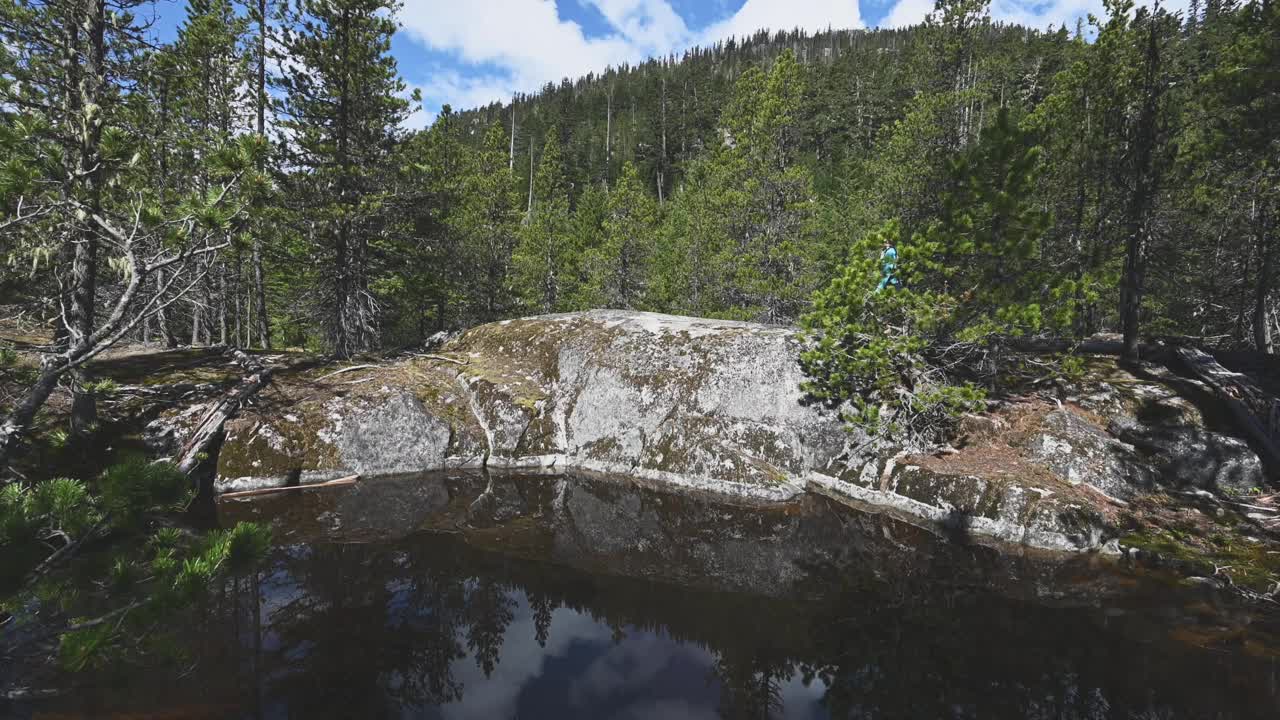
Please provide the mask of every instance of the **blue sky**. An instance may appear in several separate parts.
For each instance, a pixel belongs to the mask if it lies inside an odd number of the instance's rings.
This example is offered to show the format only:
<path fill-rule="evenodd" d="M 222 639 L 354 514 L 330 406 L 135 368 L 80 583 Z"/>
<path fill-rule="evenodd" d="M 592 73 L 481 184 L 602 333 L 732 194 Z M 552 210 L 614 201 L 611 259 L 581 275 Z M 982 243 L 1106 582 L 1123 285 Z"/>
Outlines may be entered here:
<path fill-rule="evenodd" d="M 932 8 L 933 0 L 404 0 L 400 29 L 392 43 L 405 82 L 423 93 L 423 105 L 406 124 L 414 129 L 429 124 L 444 103 L 463 109 L 507 98 L 514 92 L 528 92 L 567 76 L 574 77 L 624 62 L 633 62 L 765 28 L 776 30 L 798 27 L 808 29 L 904 26 L 919 22 Z M 992 0 L 992 18 L 1043 28 L 1066 23 L 1073 26 L 1077 16 L 1101 12 L 1102 0 Z M 185 14 L 185 0 L 155 0 L 139 9 L 141 15 L 155 13 L 157 39 L 169 39 Z"/>

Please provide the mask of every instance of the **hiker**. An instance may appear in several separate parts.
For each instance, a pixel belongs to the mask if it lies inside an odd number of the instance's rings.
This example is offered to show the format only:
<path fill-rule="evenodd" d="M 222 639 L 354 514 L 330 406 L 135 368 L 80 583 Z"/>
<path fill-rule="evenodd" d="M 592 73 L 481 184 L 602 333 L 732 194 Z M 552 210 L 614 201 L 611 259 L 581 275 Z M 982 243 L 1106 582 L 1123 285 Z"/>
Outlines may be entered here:
<path fill-rule="evenodd" d="M 892 241 L 886 239 L 879 259 L 881 263 L 882 271 L 882 278 L 877 288 L 877 292 L 882 291 L 887 287 L 900 288 L 900 283 L 896 275 L 897 252 Z"/>

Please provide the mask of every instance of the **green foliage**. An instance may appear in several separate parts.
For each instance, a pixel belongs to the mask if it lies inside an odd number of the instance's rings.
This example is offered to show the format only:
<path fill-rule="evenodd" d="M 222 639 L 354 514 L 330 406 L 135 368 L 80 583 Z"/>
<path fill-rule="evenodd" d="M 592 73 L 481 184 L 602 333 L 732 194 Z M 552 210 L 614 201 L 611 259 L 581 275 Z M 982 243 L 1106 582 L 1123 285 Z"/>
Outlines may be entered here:
<path fill-rule="evenodd" d="M 48 528 L 64 532 L 73 537 L 80 537 L 96 524 L 100 517 L 93 501 L 83 483 L 69 478 L 55 478 L 37 484 L 32 492 L 30 507 L 30 514 Z"/>
<path fill-rule="evenodd" d="M 391 38 L 398 26 L 393 13 L 399 5 L 392 0 L 297 0 L 288 5 L 279 28 L 280 49 L 291 59 L 275 82 L 282 92 L 280 131 L 290 134 L 287 161 L 300 171 L 287 177 L 286 191 L 305 220 L 305 240 L 297 250 L 308 259 L 306 281 L 311 287 L 304 297 L 323 330 L 328 348 L 342 358 L 377 345 L 379 314 L 373 287 L 377 267 L 371 246 L 389 225 L 395 166 L 393 151 L 402 136 L 397 126 L 407 117 L 410 103 L 404 97 L 406 89 L 390 51 Z"/>
<path fill-rule="evenodd" d="M 41 533 L 60 532 L 72 540 L 80 538 L 99 522 L 100 516 L 93 499 L 80 481 L 67 478 L 54 478 L 37 484 L 32 490 L 12 482 L 0 490 L 0 545 L 32 541 Z"/>
<path fill-rule="evenodd" d="M 657 203 L 645 190 L 635 165 L 628 163 L 623 166 L 622 175 L 617 185 L 607 196 L 598 230 L 591 214 L 587 210 L 598 195 L 585 196 L 576 214 L 591 219 L 580 232 L 586 243 L 593 235 L 604 239 L 586 252 L 588 306 L 633 309 L 649 306 L 648 293 L 651 259 L 658 220 Z"/>
<path fill-rule="evenodd" d="M 232 572 L 242 572 L 260 563 L 266 556 L 272 541 L 270 527 L 250 522 L 240 522 L 226 532 L 225 566 Z"/>
<path fill-rule="evenodd" d="M 1035 202 L 1034 192 L 1040 169 L 1040 148 L 1031 144 L 1028 134 L 1016 126 L 1007 110 L 1001 109 L 993 124 L 982 130 L 981 141 L 952 161 L 950 190 L 944 194 L 942 218 L 913 243 L 913 253 L 904 264 L 913 269 L 914 284 L 940 294 L 940 302 L 953 308 L 942 332 L 968 342 L 981 342 L 987 335 L 1019 335 L 1069 327 L 1073 316 L 1074 284 L 1050 271 L 1045 263 L 1040 243 L 1050 224 L 1050 215 Z"/>
<path fill-rule="evenodd" d="M 0 488 L 0 547 L 33 537 L 37 529 L 37 522 L 32 511 L 31 493 L 18 483 L 12 483 Z"/>
<path fill-rule="evenodd" d="M 846 422 L 872 433 L 889 435 L 905 442 L 929 442 L 946 430 L 959 414 L 980 408 L 985 395 L 973 385 L 953 383 L 929 361 L 930 336 L 943 326 L 941 319 L 945 313 L 932 294 L 905 290 L 876 291 L 879 251 L 886 241 L 898 245 L 899 225 L 891 222 L 855 243 L 842 274 L 813 296 L 813 309 L 800 320 L 811 345 L 801 356 L 801 363 L 809 379 L 804 386 L 806 392 L 829 407 L 838 409 Z M 906 268 L 912 254 L 903 253 Z"/>
<path fill-rule="evenodd" d="M 184 602 L 198 601 L 202 598 L 221 571 L 242 572 L 257 564 L 266 556 L 271 540 L 269 528 L 252 523 L 239 523 L 229 530 L 209 533 L 189 556 L 179 560 L 162 550 L 152 564 L 153 569 L 163 577 L 171 578 L 170 583 L 175 598 Z"/>
<path fill-rule="evenodd" d="M 141 578 L 136 565 L 126 557 L 117 557 L 113 562 L 108 570 L 108 586 L 114 593 L 123 593 L 133 588 Z"/>
<path fill-rule="evenodd" d="M 814 240 L 814 193 L 811 171 L 800 161 L 800 108 L 805 89 L 804 71 L 791 52 L 782 52 L 767 73 L 752 66 L 734 84 L 733 93 L 720 117 L 723 138 L 710 151 L 689 166 L 687 188 L 676 195 L 656 258 L 656 283 L 674 312 L 776 322 L 792 322 L 802 309 L 808 292 L 818 285 L 815 269 L 822 250 Z"/>
<path fill-rule="evenodd" d="M 151 516 L 181 510 L 194 495 L 190 480 L 171 463 L 163 462 L 150 463 L 143 458 L 134 458 L 108 468 L 102 475 L 99 481 L 103 507 L 115 528 L 132 531 L 139 531 L 145 528 Z"/>
<path fill-rule="evenodd" d="M 942 366 L 964 369 L 966 356 L 976 356 L 1002 336 L 1027 334 L 1070 324 L 1072 291 L 1053 285 L 1058 280 L 1044 270 L 1039 245 L 1050 217 L 1031 200 L 1040 154 L 1003 110 L 977 143 L 951 163 L 951 189 L 942 197 L 942 218 L 904 244 L 899 225 L 893 221 L 855 243 L 843 273 L 814 296 L 813 309 L 801 322 L 815 344 L 801 358 L 809 380 L 806 391 L 833 407 L 849 403 L 846 419 L 873 431 L 904 436 L 912 442 L 928 442 L 947 432 L 960 414 L 981 408 L 985 393 L 970 382 L 957 382 Z M 898 273 L 906 287 L 876 292 L 879 250 L 886 244 L 898 247 Z"/>
<path fill-rule="evenodd" d="M 568 301 L 578 289 L 574 281 L 578 275 L 576 264 L 579 254 L 572 244 L 569 185 L 565 176 L 558 129 L 554 128 L 548 131 L 532 190 L 532 208 L 520 232 L 512 257 L 517 292 L 527 309 L 537 313 L 549 313 L 565 310 Z"/>
<path fill-rule="evenodd" d="M 83 392 L 100 396 L 110 396 L 119 390 L 119 385 L 113 380 L 109 378 L 104 378 L 85 383 L 82 388 Z"/>
<path fill-rule="evenodd" d="M 103 651 L 111 646 L 117 639 L 119 635 L 117 628 L 108 622 L 94 626 L 66 633 L 60 636 L 58 655 L 58 663 L 63 669 L 73 672 L 80 672 L 93 668 L 105 666 L 110 657 Z"/>

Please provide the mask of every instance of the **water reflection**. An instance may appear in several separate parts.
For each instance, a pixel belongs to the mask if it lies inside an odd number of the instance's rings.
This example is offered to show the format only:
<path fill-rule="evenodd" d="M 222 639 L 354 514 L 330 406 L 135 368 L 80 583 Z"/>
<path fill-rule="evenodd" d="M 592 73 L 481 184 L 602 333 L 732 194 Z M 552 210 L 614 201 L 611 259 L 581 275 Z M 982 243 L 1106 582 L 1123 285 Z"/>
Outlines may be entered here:
<path fill-rule="evenodd" d="M 199 651 L 198 672 L 178 683 L 153 672 L 130 677 L 128 698 L 104 686 L 77 699 L 81 710 L 180 708 L 182 716 L 270 718 L 766 718 L 1064 718 L 1274 717 L 1279 709 L 1275 660 L 1264 650 L 1249 651 L 1234 634 L 1249 616 L 1085 563 L 1048 562 L 939 542 L 928 532 L 873 516 L 856 515 L 817 499 L 782 508 L 739 507 L 592 478 L 500 478 L 460 475 L 368 483 L 340 493 L 314 493 L 223 508 L 227 517 L 274 517 L 286 542 L 265 571 L 230 583 L 188 639 Z M 1270 637 L 1254 627 L 1246 637 Z"/>

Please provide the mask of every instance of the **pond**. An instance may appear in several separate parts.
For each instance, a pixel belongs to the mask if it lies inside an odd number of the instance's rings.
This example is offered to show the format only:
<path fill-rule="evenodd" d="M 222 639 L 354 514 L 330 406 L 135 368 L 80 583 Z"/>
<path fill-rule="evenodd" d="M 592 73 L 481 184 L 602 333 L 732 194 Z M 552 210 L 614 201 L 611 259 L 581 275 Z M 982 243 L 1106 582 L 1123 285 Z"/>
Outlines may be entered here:
<path fill-rule="evenodd" d="M 393 718 L 1274 718 L 1280 715 L 1276 625 L 1207 591 L 1127 569 L 1117 560 L 1003 552 L 944 533 L 853 510 L 812 495 L 785 505 L 750 505 L 596 476 L 502 475 L 477 472 L 371 479 L 352 486 L 222 502 L 222 522 L 251 519 L 273 523 L 278 546 L 262 572 L 227 583 L 200 622 L 185 630 L 194 663 L 167 671 L 123 669 L 48 708 L 44 717 Z"/>

